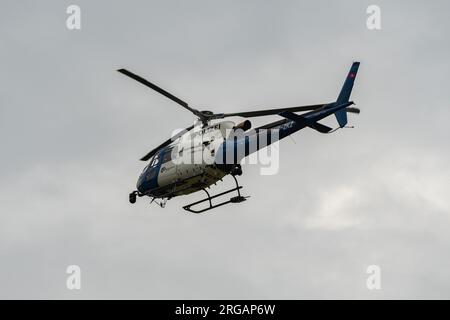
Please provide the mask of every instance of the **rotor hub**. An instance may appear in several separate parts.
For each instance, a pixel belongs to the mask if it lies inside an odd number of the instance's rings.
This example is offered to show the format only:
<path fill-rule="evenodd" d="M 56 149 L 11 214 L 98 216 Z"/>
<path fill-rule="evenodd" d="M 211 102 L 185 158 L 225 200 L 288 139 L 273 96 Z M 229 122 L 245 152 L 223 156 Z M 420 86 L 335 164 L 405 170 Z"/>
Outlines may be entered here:
<path fill-rule="evenodd" d="M 207 110 L 203 110 L 202 112 L 201 110 L 202 115 L 207 116 L 205 117 L 210 117 L 214 115 L 215 114 L 211 111 Z"/>

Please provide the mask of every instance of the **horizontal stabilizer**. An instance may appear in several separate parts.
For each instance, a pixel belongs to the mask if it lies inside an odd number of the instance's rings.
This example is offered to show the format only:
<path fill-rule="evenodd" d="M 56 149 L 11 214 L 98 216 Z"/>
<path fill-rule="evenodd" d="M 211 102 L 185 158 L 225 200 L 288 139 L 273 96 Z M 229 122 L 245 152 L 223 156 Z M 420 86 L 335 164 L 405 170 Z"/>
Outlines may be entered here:
<path fill-rule="evenodd" d="M 327 133 L 329 132 L 333 129 L 329 127 L 324 125 L 317 122 L 313 122 L 313 121 L 302 116 L 288 111 L 284 111 L 286 112 L 281 112 L 279 115 L 295 122 L 301 125 L 307 126 L 322 133 Z"/>
<path fill-rule="evenodd" d="M 333 129 L 325 125 L 321 124 L 317 122 L 310 126 L 310 127 L 316 130 L 321 133 L 329 133 Z"/>

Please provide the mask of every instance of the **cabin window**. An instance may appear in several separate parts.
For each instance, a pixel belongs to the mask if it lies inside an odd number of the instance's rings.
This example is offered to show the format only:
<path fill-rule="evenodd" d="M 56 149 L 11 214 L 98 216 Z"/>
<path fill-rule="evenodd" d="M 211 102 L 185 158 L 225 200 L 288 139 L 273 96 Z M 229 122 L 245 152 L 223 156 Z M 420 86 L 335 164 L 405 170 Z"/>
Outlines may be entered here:
<path fill-rule="evenodd" d="M 164 154 L 162 161 L 162 163 L 165 163 L 172 160 L 172 149 L 168 149 L 170 150 L 167 150 Z"/>

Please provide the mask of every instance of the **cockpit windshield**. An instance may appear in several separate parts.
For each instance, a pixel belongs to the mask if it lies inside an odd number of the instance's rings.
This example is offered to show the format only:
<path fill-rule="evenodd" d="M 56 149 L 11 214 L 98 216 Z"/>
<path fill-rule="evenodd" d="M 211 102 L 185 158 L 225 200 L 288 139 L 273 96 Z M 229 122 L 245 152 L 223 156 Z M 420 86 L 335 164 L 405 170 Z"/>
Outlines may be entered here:
<path fill-rule="evenodd" d="M 142 171 L 143 174 L 146 170 L 147 170 L 150 165 L 147 165 L 147 167 L 146 165 Z"/>
<path fill-rule="evenodd" d="M 161 153 L 158 153 L 152 157 L 148 164 L 143 170 L 143 172 L 150 168 L 154 168 L 159 164 L 161 160 L 163 160 L 163 163 L 170 160 L 170 152 L 168 152 L 169 156 L 167 155 L 167 151 L 165 155 L 164 154 L 164 158 L 165 159 L 161 159 Z"/>
<path fill-rule="evenodd" d="M 156 154 L 153 158 L 151 162 L 150 161 L 150 166 L 153 167 L 157 166 L 160 160 L 159 154 Z"/>

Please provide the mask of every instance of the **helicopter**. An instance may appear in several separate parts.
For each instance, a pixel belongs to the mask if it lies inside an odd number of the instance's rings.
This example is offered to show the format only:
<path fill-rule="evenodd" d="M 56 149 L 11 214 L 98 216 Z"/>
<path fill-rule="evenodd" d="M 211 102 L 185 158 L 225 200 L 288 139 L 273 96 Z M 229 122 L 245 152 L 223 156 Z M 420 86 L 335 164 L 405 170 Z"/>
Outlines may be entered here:
<path fill-rule="evenodd" d="M 359 114 L 361 110 L 353 106 L 355 102 L 349 101 L 360 62 L 353 62 L 336 101 L 329 103 L 283 108 L 227 113 L 216 113 L 206 110 L 200 111 L 174 95 L 134 73 L 124 69 L 117 69 L 120 73 L 154 90 L 194 114 L 197 118 L 194 124 L 177 133 L 146 154 L 140 160 L 148 162 L 139 177 L 136 185 L 137 189 L 129 193 L 129 202 L 135 204 L 137 197 L 149 197 L 163 209 L 167 201 L 175 197 L 194 193 L 202 190 L 207 193 L 204 199 L 182 206 L 186 211 L 199 214 L 230 203 L 240 203 L 247 200 L 248 196 L 243 196 L 236 176 L 242 175 L 241 163 L 244 158 L 304 128 L 310 128 L 324 134 L 328 134 L 342 128 L 348 128 L 347 113 Z M 223 192 L 213 195 L 207 190 L 228 175 L 233 178 L 236 186 Z M 254 128 L 248 118 L 267 116 L 278 115 L 283 119 Z M 334 114 L 339 125 L 335 129 L 317 122 Z M 243 122 L 237 124 L 233 121 L 223 120 L 230 117 L 246 118 Z M 232 193 L 236 194 L 227 200 L 215 203 L 216 199 Z M 300 115 L 295 112 L 305 112 Z"/>

